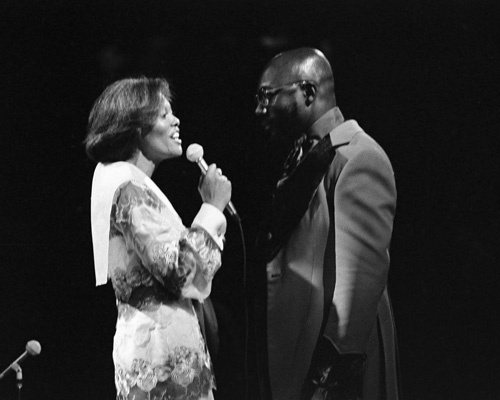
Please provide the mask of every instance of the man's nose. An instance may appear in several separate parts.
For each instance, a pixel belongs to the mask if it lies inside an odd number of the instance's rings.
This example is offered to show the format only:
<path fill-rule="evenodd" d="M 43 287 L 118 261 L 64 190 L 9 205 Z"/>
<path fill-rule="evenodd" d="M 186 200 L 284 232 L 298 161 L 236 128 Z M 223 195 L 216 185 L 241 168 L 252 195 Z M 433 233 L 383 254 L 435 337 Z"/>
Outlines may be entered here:
<path fill-rule="evenodd" d="M 266 114 L 267 112 L 267 107 L 264 106 L 260 103 L 256 106 L 255 113 L 257 116 L 261 116 Z"/>

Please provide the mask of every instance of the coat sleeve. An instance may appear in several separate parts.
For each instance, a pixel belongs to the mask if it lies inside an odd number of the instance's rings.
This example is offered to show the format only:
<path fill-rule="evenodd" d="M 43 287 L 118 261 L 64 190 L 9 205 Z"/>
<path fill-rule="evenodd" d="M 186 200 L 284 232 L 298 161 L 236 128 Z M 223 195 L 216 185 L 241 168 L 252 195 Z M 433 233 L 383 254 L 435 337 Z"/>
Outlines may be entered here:
<path fill-rule="evenodd" d="M 347 160 L 339 176 L 334 189 L 334 202 L 336 270 L 335 276 L 336 280 L 331 308 L 325 327 L 325 336 L 333 342 L 340 353 L 364 353 L 370 333 L 376 320 L 377 310 L 380 298 L 386 286 L 389 267 L 389 250 L 396 207 L 396 190 L 393 170 L 385 153 L 376 149 L 366 149 L 347 155 Z"/>
<path fill-rule="evenodd" d="M 112 210 L 112 220 L 113 230 L 123 236 L 128 248 L 134 251 L 140 260 L 143 267 L 163 286 L 173 294 L 202 301 L 210 294 L 212 279 L 221 264 L 221 249 L 218 241 L 222 242 L 224 228 L 220 225 L 222 218 L 225 226 L 225 218 L 220 215 L 212 215 L 221 211 L 209 207 L 203 206 L 191 228 L 186 228 L 180 223 L 177 215 L 168 211 L 162 211 L 164 206 L 154 193 L 145 186 L 133 182 L 129 182 L 118 189 L 116 201 Z"/>

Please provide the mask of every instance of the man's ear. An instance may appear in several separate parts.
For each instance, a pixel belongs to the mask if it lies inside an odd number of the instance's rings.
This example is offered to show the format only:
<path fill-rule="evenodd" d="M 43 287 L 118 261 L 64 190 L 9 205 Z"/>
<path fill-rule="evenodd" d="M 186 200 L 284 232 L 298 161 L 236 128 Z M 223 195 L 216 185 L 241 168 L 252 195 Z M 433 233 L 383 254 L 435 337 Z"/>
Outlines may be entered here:
<path fill-rule="evenodd" d="M 306 105 L 310 105 L 313 101 L 316 95 L 317 90 L 313 83 L 307 82 L 305 82 L 302 87 L 304 94 L 306 98 Z"/>

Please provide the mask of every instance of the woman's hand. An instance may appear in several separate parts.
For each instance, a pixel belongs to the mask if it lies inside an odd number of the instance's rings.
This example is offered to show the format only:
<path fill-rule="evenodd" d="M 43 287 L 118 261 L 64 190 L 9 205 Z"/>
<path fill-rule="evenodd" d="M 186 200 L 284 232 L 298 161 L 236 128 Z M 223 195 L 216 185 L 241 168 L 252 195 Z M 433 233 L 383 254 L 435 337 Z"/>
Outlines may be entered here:
<path fill-rule="evenodd" d="M 208 203 L 216 207 L 222 212 L 231 198 L 232 188 L 231 183 L 226 176 L 222 175 L 222 171 L 216 167 L 216 164 L 211 164 L 208 169 L 205 175 L 200 177 L 199 190 L 203 202 Z"/>

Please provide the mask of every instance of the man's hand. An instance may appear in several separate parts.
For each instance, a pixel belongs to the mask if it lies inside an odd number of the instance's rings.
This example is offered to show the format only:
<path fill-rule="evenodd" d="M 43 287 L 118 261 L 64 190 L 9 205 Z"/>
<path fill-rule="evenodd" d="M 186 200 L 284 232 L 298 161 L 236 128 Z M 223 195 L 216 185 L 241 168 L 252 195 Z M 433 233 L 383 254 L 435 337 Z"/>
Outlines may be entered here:
<path fill-rule="evenodd" d="M 364 362 L 367 357 L 363 354 L 340 354 L 330 340 L 323 336 L 319 340 L 312 358 L 311 365 L 302 390 L 301 397 L 302 400 L 362 400 L 363 396 L 363 382 Z"/>

